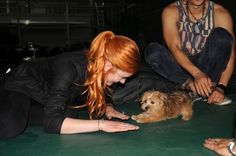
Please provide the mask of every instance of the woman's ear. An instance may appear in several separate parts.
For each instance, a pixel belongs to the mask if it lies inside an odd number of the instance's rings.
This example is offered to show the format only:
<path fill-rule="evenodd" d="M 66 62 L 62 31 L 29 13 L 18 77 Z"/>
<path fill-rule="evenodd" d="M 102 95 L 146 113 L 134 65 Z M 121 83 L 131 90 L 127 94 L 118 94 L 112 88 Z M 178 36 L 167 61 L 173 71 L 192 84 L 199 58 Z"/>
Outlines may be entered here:
<path fill-rule="evenodd" d="M 112 66 L 111 62 L 107 61 L 105 61 L 104 71 L 105 73 L 112 68 Z"/>

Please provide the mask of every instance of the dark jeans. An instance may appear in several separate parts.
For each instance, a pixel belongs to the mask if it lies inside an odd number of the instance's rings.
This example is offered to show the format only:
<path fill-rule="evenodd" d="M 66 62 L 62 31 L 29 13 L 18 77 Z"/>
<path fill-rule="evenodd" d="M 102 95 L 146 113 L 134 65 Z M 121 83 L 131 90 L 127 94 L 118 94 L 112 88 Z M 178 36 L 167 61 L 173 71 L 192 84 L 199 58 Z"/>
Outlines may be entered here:
<path fill-rule="evenodd" d="M 210 34 L 202 51 L 198 54 L 193 56 L 189 56 L 189 58 L 195 66 L 197 66 L 201 71 L 205 73 L 210 77 L 213 82 L 218 82 L 223 71 L 225 70 L 230 57 L 233 40 L 232 36 L 226 29 L 222 28 L 215 28 Z M 193 77 L 175 61 L 171 53 L 168 49 L 161 45 L 157 43 L 151 43 L 146 47 L 144 55 L 146 62 L 158 73 L 167 79 L 171 81 L 180 85 L 185 84 L 183 83 L 188 79 Z"/>

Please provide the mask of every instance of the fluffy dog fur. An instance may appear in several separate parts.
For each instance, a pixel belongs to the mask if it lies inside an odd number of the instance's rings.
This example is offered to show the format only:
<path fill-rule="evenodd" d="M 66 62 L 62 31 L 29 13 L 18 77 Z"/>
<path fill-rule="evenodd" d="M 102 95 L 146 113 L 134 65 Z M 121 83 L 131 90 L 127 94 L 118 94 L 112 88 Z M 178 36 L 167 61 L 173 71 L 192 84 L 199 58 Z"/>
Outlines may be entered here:
<path fill-rule="evenodd" d="M 192 101 L 188 95 L 184 92 L 178 91 L 168 94 L 162 92 L 156 91 L 146 91 L 141 98 L 141 108 L 144 112 L 140 114 L 136 115 L 132 115 L 132 119 L 139 123 L 147 123 L 156 122 L 164 120 L 173 118 L 177 118 L 180 115 L 182 115 L 182 119 L 185 120 L 190 120 L 192 117 L 193 112 L 192 107 Z"/>

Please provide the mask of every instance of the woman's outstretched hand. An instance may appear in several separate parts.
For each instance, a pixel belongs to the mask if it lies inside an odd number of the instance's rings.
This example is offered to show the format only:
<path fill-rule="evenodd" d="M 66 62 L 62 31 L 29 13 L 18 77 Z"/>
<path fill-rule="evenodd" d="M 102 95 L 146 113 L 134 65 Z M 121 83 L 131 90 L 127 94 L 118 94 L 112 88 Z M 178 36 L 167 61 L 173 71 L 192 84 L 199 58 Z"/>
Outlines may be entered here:
<path fill-rule="evenodd" d="M 99 120 L 98 122 L 99 130 L 106 132 L 121 132 L 134 130 L 138 130 L 139 128 L 140 127 L 131 124 L 117 121 L 103 120 Z"/>
<path fill-rule="evenodd" d="M 113 118 L 117 118 L 122 120 L 126 120 L 129 119 L 129 116 L 126 115 L 122 113 L 117 111 L 118 110 L 115 110 L 113 106 L 106 106 L 106 110 L 105 115 L 109 120 Z"/>
<path fill-rule="evenodd" d="M 118 121 L 110 121 L 110 119 L 115 118 L 117 118 L 123 120 L 128 120 L 129 118 L 130 117 L 120 112 L 115 109 L 113 108 L 115 107 L 108 105 L 110 106 L 106 106 L 106 110 L 105 115 L 109 120 L 98 120 L 99 130 L 106 132 L 121 132 L 125 131 L 138 130 L 139 128 L 138 126 L 127 123 L 122 122 Z"/>

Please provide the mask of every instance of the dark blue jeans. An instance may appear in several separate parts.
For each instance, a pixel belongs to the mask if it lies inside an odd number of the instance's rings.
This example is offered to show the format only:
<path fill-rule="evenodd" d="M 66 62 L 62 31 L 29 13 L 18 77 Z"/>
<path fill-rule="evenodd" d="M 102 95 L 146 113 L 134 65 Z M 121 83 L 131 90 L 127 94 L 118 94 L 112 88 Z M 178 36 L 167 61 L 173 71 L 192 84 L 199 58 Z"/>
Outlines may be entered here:
<path fill-rule="evenodd" d="M 189 58 L 195 66 L 197 66 L 201 71 L 205 73 L 210 77 L 213 82 L 218 82 L 223 71 L 225 70 L 230 57 L 233 40 L 232 36 L 226 29 L 222 28 L 215 28 L 211 33 L 207 39 L 206 43 L 202 51 L 198 54 L 193 56 L 189 56 Z M 193 78 L 188 72 L 179 65 L 173 57 L 170 51 L 165 47 L 157 43 L 150 43 L 146 48 L 144 54 L 145 60 L 154 70 L 154 71 L 158 73 L 167 79 L 171 81 L 180 85 L 184 84 L 185 81 L 190 78 Z"/>

